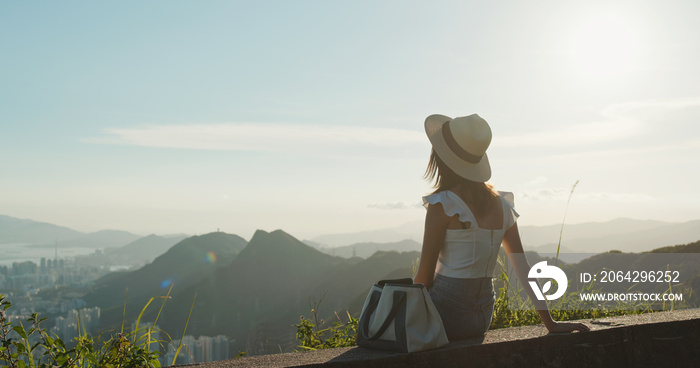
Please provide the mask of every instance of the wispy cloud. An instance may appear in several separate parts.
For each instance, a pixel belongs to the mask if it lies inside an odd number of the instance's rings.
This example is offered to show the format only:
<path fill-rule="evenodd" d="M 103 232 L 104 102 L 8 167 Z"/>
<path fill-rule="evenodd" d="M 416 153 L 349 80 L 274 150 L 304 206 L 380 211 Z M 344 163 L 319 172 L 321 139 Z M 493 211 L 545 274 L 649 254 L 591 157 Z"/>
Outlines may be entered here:
<path fill-rule="evenodd" d="M 601 120 L 571 125 L 563 121 L 561 127 L 512 136 L 494 137 L 493 146 L 501 148 L 520 148 L 533 147 L 546 148 L 579 147 L 589 146 L 600 143 L 614 143 L 623 141 L 640 143 L 647 139 L 656 141 L 655 145 L 662 145 L 669 143 L 661 138 L 667 139 L 672 136 L 686 141 L 697 136 L 697 134 L 687 135 L 681 127 L 690 128 L 697 133 L 696 123 L 700 116 L 700 97 L 691 97 L 676 99 L 660 99 L 624 102 L 609 105 L 600 110 Z"/>
<path fill-rule="evenodd" d="M 640 202 L 648 202 L 656 200 L 653 196 L 647 194 L 641 193 L 589 192 L 575 193 L 572 198 L 572 201 L 605 202 L 627 203 Z M 546 188 L 533 191 L 526 191 L 518 194 L 525 200 L 531 200 L 535 201 L 544 200 L 567 201 L 571 188 Z"/>
<path fill-rule="evenodd" d="M 385 210 L 395 210 L 406 209 L 423 208 L 422 204 L 418 202 L 390 202 L 386 203 L 382 203 L 370 204 L 369 203 L 368 208 Z"/>
<path fill-rule="evenodd" d="M 599 193 L 583 193 L 580 198 L 581 201 L 592 201 L 626 203 L 645 202 L 649 202 L 654 201 L 657 199 L 650 195 L 642 193 L 617 193 L 601 192 Z"/>
<path fill-rule="evenodd" d="M 644 120 L 649 120 L 666 116 L 669 111 L 676 111 L 696 107 L 700 107 L 700 97 L 688 97 L 690 98 L 670 99 L 659 99 L 639 101 L 635 101 L 612 104 L 601 111 L 602 116 L 612 119 L 628 119 L 632 118 Z"/>
<path fill-rule="evenodd" d="M 622 119 L 613 121 L 603 121 L 572 125 L 561 128 L 535 132 L 513 136 L 494 137 L 493 146 L 500 148 L 511 148 L 534 147 L 544 148 L 549 147 L 558 147 L 585 146 L 598 143 L 611 142 L 637 135 L 640 133 L 640 125 L 637 121 L 630 119 Z"/>
<path fill-rule="evenodd" d="M 84 142 L 96 144 L 109 144 L 151 147 L 205 150 L 264 151 L 290 151 L 294 152 L 324 150 L 331 152 L 346 149 L 356 150 L 365 147 L 398 148 L 424 142 L 423 132 L 386 128 L 328 125 L 264 123 L 227 123 L 223 124 L 156 125 L 128 128 L 105 128 L 103 136 L 83 139 Z"/>
<path fill-rule="evenodd" d="M 521 193 L 523 199 L 530 200 L 536 200 L 559 199 L 566 199 L 567 193 L 567 189 L 561 188 L 547 188 L 533 191 L 526 191 Z"/>

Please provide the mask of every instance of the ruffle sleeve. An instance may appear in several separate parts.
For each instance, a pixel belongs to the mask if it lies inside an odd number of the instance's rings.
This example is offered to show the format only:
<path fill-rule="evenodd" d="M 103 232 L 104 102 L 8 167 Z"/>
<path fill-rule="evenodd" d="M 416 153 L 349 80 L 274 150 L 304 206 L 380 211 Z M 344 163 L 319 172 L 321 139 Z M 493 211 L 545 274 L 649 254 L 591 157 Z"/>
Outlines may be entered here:
<path fill-rule="evenodd" d="M 423 202 L 423 206 L 427 209 L 429 205 L 433 204 L 441 203 L 443 207 L 445 214 L 450 217 L 458 214 L 460 222 L 465 222 L 469 221 L 476 222 L 470 210 L 463 203 L 459 197 L 452 198 L 457 195 L 449 191 L 443 191 L 422 197 Z"/>
<path fill-rule="evenodd" d="M 504 229 L 508 229 L 513 226 L 516 222 L 519 216 L 518 212 L 514 208 L 514 194 L 511 192 L 499 192 L 503 200 L 504 206 Z"/>

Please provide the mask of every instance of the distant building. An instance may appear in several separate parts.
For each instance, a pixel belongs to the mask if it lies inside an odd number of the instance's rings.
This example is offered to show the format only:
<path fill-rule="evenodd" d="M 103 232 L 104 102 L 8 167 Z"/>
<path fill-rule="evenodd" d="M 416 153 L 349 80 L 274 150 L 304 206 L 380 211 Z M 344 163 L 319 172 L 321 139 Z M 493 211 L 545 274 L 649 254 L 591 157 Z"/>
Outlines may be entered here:
<path fill-rule="evenodd" d="M 216 361 L 229 359 L 229 339 L 223 335 L 219 335 L 215 337 L 203 336 L 196 338 L 190 335 L 185 335 L 182 340 L 182 347 L 178 355 L 177 364 L 189 364 Z M 168 351 L 164 356 L 163 365 L 169 365 L 173 362 L 177 348 L 177 341 L 169 346 Z"/>
<path fill-rule="evenodd" d="M 14 262 L 12 265 L 12 271 L 13 275 L 21 276 L 26 275 L 36 275 L 38 267 L 36 263 L 29 261 L 23 262 Z"/>
<path fill-rule="evenodd" d="M 99 307 L 95 307 L 93 308 L 84 308 L 79 310 L 73 309 L 68 312 L 64 317 L 57 317 L 54 326 L 50 331 L 59 336 L 65 343 L 84 333 L 89 332 L 99 325 L 101 312 Z"/>

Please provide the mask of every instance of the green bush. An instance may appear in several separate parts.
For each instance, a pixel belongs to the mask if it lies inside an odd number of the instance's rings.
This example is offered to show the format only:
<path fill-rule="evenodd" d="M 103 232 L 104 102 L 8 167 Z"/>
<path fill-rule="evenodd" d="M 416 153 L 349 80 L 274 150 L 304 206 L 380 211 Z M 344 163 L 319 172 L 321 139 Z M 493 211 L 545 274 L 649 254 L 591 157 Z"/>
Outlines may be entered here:
<path fill-rule="evenodd" d="M 312 350 L 354 346 L 356 338 L 358 323 L 358 319 L 353 317 L 346 311 L 348 321 L 344 323 L 338 314 L 334 313 L 337 320 L 327 326 L 325 319 L 320 319 L 318 309 L 325 295 L 325 292 L 317 303 L 314 299 L 311 308 L 311 318 L 307 318 L 301 315 L 299 324 L 293 325 L 297 330 L 296 337 L 301 343 L 300 348 L 307 350 Z"/>

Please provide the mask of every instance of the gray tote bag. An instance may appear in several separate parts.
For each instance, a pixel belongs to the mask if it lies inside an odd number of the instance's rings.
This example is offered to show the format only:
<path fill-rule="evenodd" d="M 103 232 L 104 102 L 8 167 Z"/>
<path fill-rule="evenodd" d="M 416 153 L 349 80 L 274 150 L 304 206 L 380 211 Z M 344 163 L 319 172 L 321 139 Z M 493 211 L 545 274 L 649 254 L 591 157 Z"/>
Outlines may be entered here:
<path fill-rule="evenodd" d="M 402 352 L 413 352 L 438 348 L 447 344 L 448 341 L 442 321 L 424 285 L 413 283 L 412 278 L 393 280 L 383 280 L 373 285 L 365 301 L 360 318 L 356 340 L 358 346 L 375 349 Z"/>

